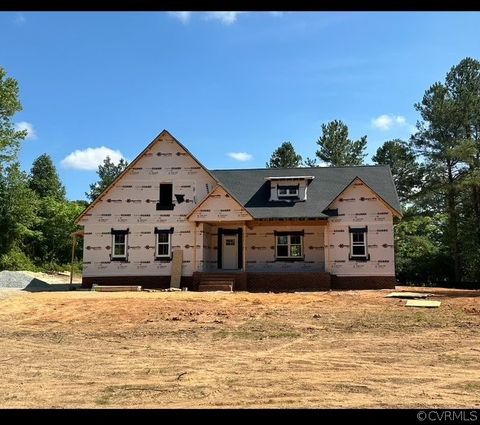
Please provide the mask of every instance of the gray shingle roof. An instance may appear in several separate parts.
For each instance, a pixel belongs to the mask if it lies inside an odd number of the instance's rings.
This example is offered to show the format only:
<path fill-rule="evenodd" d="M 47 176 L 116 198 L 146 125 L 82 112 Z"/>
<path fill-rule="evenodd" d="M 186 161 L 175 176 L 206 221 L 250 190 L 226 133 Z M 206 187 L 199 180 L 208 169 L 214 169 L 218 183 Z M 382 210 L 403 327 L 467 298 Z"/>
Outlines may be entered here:
<path fill-rule="evenodd" d="M 389 166 L 354 166 L 350 167 L 275 168 L 263 169 L 209 170 L 220 182 L 249 212 L 255 218 L 300 218 L 327 217 L 323 212 L 334 199 L 357 177 L 362 180 L 396 211 L 400 213 L 401 209 Z M 298 176 L 301 175 L 310 175 L 315 177 L 308 187 L 307 200 L 302 202 L 269 201 L 270 191 L 270 182 L 265 180 L 266 177 L 277 176 Z"/>

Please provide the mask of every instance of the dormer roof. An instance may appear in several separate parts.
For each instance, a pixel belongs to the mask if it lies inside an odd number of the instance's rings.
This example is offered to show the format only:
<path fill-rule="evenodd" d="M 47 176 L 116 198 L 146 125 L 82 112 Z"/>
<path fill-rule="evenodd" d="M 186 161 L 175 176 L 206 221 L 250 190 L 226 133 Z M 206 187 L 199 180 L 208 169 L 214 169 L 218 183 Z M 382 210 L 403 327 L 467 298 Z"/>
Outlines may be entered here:
<path fill-rule="evenodd" d="M 316 177 L 314 176 L 267 176 L 269 177 L 265 177 L 265 180 L 273 181 L 280 180 L 312 180 Z"/>
<path fill-rule="evenodd" d="M 325 218 L 329 216 L 323 213 L 341 192 L 346 188 L 358 177 L 388 205 L 396 216 L 401 216 L 401 208 L 389 166 L 381 166 L 373 166 L 279 168 L 228 170 L 212 170 L 212 174 L 227 188 L 255 219 L 278 218 Z M 269 201 L 271 178 L 276 179 L 288 177 L 292 178 L 307 176 L 315 177 L 310 181 L 308 188 L 308 200 L 303 202 Z"/>

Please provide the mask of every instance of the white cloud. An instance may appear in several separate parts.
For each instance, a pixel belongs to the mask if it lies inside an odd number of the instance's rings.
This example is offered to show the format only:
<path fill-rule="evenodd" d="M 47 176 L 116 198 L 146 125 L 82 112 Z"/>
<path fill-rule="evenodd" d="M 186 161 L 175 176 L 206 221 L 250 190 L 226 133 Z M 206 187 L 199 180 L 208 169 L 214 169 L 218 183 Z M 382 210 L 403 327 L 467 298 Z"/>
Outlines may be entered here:
<path fill-rule="evenodd" d="M 61 165 L 66 168 L 81 170 L 89 170 L 87 171 L 97 170 L 99 165 L 103 163 L 104 159 L 108 156 L 110 157 L 113 163 L 118 163 L 123 156 L 119 150 L 113 150 L 104 146 L 100 147 L 94 148 L 89 148 L 82 150 L 76 150 L 70 154 L 61 161 Z"/>
<path fill-rule="evenodd" d="M 398 115 L 398 116 L 383 114 L 372 120 L 372 126 L 380 130 L 385 131 L 389 130 L 395 126 L 402 127 L 408 124 L 407 123 L 405 117 Z"/>
<path fill-rule="evenodd" d="M 27 135 L 25 139 L 28 140 L 33 140 L 37 139 L 37 135 L 31 123 L 24 121 L 18 123 L 16 123 L 15 126 L 16 131 L 20 131 L 27 130 Z"/>
<path fill-rule="evenodd" d="M 15 16 L 14 23 L 18 25 L 22 25 L 26 23 L 26 19 L 24 15 L 25 14 L 19 13 Z"/>
<path fill-rule="evenodd" d="M 236 22 L 238 15 L 243 14 L 252 13 L 241 11 L 242 12 L 234 11 L 218 11 L 216 12 L 198 12 L 197 15 L 203 14 L 204 15 L 203 19 L 208 21 L 209 20 L 215 20 L 220 22 L 226 25 L 230 25 Z M 184 11 L 178 11 L 176 12 L 168 12 L 168 16 L 169 15 L 176 18 L 186 25 L 189 22 L 194 12 Z M 283 15 L 283 12 L 272 11 L 270 12 L 265 12 L 272 16 L 278 17 Z M 264 12 L 256 12 L 259 13 L 266 13 Z"/>
<path fill-rule="evenodd" d="M 226 154 L 230 157 L 238 161 L 247 161 L 252 159 L 254 157 L 250 154 L 245 152 L 234 152 Z"/>
<path fill-rule="evenodd" d="M 234 23 L 236 20 L 238 15 L 246 12 L 237 12 L 229 11 L 231 12 L 225 11 L 220 11 L 218 12 L 211 12 L 207 13 L 207 15 L 205 19 L 210 19 L 217 20 L 226 25 L 230 25 Z"/>
<path fill-rule="evenodd" d="M 183 23 L 186 24 L 190 19 L 192 12 L 186 11 L 181 11 L 177 12 L 168 12 L 169 15 L 174 17 L 178 19 Z"/>

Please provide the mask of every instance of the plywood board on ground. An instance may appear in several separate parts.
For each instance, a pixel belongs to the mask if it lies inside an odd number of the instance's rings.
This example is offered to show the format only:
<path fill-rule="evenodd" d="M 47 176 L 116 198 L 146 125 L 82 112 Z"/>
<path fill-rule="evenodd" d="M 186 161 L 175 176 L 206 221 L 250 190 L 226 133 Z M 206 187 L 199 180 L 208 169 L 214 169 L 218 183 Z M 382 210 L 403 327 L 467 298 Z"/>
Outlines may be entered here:
<path fill-rule="evenodd" d="M 112 292 L 133 291 L 141 291 L 142 287 L 140 286 L 126 286 L 128 285 L 122 286 L 102 286 L 94 284 L 93 286 L 92 284 L 92 291 L 103 292 Z"/>
<path fill-rule="evenodd" d="M 427 298 L 431 294 L 423 293 L 408 292 L 404 291 L 406 292 L 393 292 L 387 295 L 385 296 L 387 297 L 400 298 Z"/>
<path fill-rule="evenodd" d="M 170 288 L 176 288 L 180 289 L 181 277 L 182 273 L 183 251 L 181 250 L 174 250 L 173 253 L 172 263 Z"/>
<path fill-rule="evenodd" d="M 438 308 L 441 304 L 441 302 L 439 301 L 416 300 L 409 300 L 406 302 L 406 306 L 411 307 L 435 308 Z"/>

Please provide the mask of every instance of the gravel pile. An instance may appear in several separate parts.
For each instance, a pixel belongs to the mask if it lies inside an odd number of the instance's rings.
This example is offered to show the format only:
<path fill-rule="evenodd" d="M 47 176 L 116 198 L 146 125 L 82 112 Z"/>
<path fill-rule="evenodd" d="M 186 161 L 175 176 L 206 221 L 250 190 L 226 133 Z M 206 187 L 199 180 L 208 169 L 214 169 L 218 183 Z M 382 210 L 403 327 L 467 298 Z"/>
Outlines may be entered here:
<path fill-rule="evenodd" d="M 49 284 L 22 272 L 14 271 L 0 271 L 0 288 L 13 288 L 24 289 L 28 286 L 29 289 L 39 289 L 49 287 Z"/>

